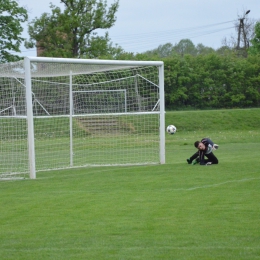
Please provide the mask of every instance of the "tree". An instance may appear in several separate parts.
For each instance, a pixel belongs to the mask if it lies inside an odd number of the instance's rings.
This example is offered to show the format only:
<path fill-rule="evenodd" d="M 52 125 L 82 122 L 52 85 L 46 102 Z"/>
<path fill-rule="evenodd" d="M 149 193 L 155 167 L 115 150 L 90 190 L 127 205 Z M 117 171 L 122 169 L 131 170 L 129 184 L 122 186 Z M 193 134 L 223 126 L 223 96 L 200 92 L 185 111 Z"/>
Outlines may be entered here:
<path fill-rule="evenodd" d="M 184 56 L 186 54 L 195 55 L 197 54 L 197 50 L 196 50 L 195 46 L 191 40 L 187 39 L 181 39 L 179 43 L 174 46 L 173 49 L 174 51 L 182 56 Z"/>
<path fill-rule="evenodd" d="M 26 45 L 29 48 L 36 46 L 41 52 L 38 54 L 41 56 L 79 58 L 81 57 L 94 58 L 105 55 L 110 46 L 109 43 L 110 40 L 107 33 L 103 36 L 98 36 L 96 30 L 99 29 L 107 29 L 112 27 L 116 20 L 115 14 L 119 6 L 119 0 L 117 0 L 107 9 L 107 1 L 97 0 L 61 0 L 65 7 L 63 12 L 60 8 L 50 4 L 52 10 L 52 14 L 43 13 L 40 18 L 35 18 L 29 25 L 29 30 L 30 39 Z"/>
<path fill-rule="evenodd" d="M 14 55 L 10 52 L 15 52 L 19 53 L 21 44 L 25 40 L 21 36 L 23 29 L 21 23 L 26 22 L 28 18 L 27 11 L 25 8 L 19 6 L 17 2 L 12 0 L 1 0 L 0 5 L 0 63 L 17 61 L 21 58 L 17 55 Z"/>
<path fill-rule="evenodd" d="M 197 55 L 206 55 L 212 53 L 216 52 L 215 51 L 213 48 L 204 46 L 203 44 L 199 43 L 199 45 L 198 43 L 196 47 L 197 53 Z"/>
<path fill-rule="evenodd" d="M 251 41 L 252 47 L 250 47 L 249 52 L 253 54 L 258 54 L 256 53 L 260 54 L 260 22 L 257 22 L 255 26 L 255 35 L 253 39 Z"/>
<path fill-rule="evenodd" d="M 157 49 L 157 51 L 158 57 L 163 58 L 171 56 L 172 51 L 173 47 L 174 46 L 170 43 L 167 43 L 163 45 L 159 45 Z"/>
<path fill-rule="evenodd" d="M 173 47 L 174 46 L 170 43 L 165 43 L 167 44 L 160 45 L 156 48 L 152 50 L 149 50 L 143 53 L 144 54 L 148 56 L 149 57 L 156 57 L 160 59 L 161 58 L 163 58 L 170 57 L 172 53 Z"/>
<path fill-rule="evenodd" d="M 260 80 L 259 74 L 260 68 L 260 60 L 258 55 L 251 55 L 245 59 L 232 54 L 230 55 L 220 55 L 216 53 L 209 53 L 211 54 L 194 56 L 190 55 L 178 56 L 163 59 L 164 65 L 165 105 L 167 109 L 200 108 L 198 109 L 215 108 L 233 108 L 260 107 L 260 94 L 259 90 Z"/>
<path fill-rule="evenodd" d="M 225 46 L 222 46 L 216 50 L 216 53 L 223 56 L 224 55 L 232 55 L 233 51 L 233 50 L 232 48 L 227 46 L 228 45 L 223 45 Z"/>

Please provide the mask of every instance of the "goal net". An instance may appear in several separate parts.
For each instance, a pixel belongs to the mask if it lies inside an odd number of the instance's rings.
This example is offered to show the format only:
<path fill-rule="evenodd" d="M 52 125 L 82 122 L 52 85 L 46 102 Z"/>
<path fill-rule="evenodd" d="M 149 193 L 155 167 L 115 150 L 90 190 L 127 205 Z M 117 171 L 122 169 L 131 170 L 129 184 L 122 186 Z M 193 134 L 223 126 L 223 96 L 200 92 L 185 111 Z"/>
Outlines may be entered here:
<path fill-rule="evenodd" d="M 0 123 L 1 139 L 0 152 L 1 160 L 0 173 L 2 179 L 15 175 L 26 176 L 30 173 L 30 178 L 36 178 L 36 172 L 49 170 L 88 166 L 152 164 L 165 162 L 164 139 L 164 107 L 163 62 L 149 62 L 61 59 L 27 57 L 24 61 L 0 65 Z"/>

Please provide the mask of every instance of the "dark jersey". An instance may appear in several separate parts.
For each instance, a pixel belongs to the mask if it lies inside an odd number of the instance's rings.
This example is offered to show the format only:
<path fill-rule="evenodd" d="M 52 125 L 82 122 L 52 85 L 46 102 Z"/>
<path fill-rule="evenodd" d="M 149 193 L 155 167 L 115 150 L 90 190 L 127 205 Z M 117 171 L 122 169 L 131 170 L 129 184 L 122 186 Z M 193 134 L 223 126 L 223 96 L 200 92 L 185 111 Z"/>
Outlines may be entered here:
<path fill-rule="evenodd" d="M 214 147 L 214 144 L 212 140 L 208 138 L 204 138 L 200 141 L 205 145 L 206 149 L 205 147 L 205 154 L 207 154 L 211 153 Z"/>

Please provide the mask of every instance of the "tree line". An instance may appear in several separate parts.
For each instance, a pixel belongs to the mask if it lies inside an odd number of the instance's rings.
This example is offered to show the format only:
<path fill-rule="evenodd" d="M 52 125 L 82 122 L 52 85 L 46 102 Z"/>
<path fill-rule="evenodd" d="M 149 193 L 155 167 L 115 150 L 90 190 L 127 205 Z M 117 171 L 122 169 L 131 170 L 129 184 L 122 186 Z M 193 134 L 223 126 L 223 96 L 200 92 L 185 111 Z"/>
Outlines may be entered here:
<path fill-rule="evenodd" d="M 164 59 L 165 69 L 165 103 L 167 109 L 185 109 L 194 108 L 198 109 L 223 108 L 237 108 L 260 107 L 260 55 L 251 55 L 245 59 L 234 55 L 219 55 L 213 52 L 212 54 L 195 56 L 187 55 L 183 57 L 175 57 Z"/>
<path fill-rule="evenodd" d="M 27 48 L 38 47 L 39 55 L 49 57 L 117 59 L 126 60 L 163 60 L 165 64 L 165 101 L 167 109 L 200 108 L 258 107 L 260 103 L 260 22 L 255 22 L 251 39 L 247 49 L 237 49 L 234 43 L 230 45 L 226 44 L 216 50 L 199 43 L 196 47 L 190 39 L 184 39 L 175 45 L 168 43 L 158 46 L 158 48 L 141 53 L 126 52 L 122 47 L 113 44 L 107 32 L 104 36 L 100 36 L 96 33 L 97 29 L 109 29 L 116 23 L 116 13 L 119 7 L 119 0 L 115 0 L 109 7 L 106 0 L 60 0 L 64 6 L 63 10 L 51 4 L 51 13 L 44 13 L 38 18 L 33 19 L 28 26 L 29 39 L 21 38 L 22 28 L 21 24 L 28 20 L 27 10 L 19 5 L 17 0 L 2 0 L 0 4 L 0 63 L 15 61 L 23 57 L 11 53 L 19 51 L 23 42 Z"/>

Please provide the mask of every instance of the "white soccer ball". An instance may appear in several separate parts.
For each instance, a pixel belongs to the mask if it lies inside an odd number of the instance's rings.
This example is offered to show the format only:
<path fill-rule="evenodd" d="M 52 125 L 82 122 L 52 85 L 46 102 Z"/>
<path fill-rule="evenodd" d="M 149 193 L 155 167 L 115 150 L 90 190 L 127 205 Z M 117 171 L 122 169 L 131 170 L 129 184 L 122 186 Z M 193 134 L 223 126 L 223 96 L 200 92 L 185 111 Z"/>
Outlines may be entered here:
<path fill-rule="evenodd" d="M 175 134 L 177 130 L 177 129 L 174 125 L 171 125 L 167 126 L 167 130 L 166 128 L 167 133 L 171 134 Z"/>

